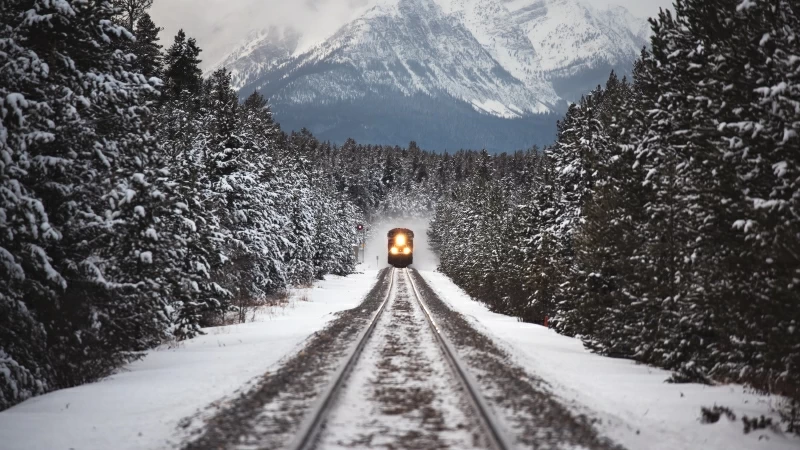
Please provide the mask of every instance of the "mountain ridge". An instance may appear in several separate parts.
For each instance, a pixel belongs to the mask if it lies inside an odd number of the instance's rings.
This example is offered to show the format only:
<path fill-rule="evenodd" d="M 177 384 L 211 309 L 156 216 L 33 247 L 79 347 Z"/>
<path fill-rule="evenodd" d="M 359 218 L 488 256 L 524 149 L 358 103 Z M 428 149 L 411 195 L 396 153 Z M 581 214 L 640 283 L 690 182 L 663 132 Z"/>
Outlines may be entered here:
<path fill-rule="evenodd" d="M 270 99 L 278 121 L 290 128 L 305 126 L 322 137 L 332 129 L 351 127 L 350 136 L 367 142 L 401 144 L 384 140 L 369 129 L 389 129 L 385 126 L 371 127 L 375 119 L 350 107 L 359 101 L 372 102 L 365 110 L 391 110 L 391 105 L 407 107 L 407 98 L 424 96 L 443 105 L 456 103 L 470 107 L 460 108 L 459 120 L 476 124 L 476 131 L 454 141 L 438 142 L 435 136 L 422 136 L 416 141 L 449 148 L 473 146 L 468 139 L 483 140 L 485 134 L 496 151 L 520 142 L 480 125 L 480 116 L 535 123 L 536 132 L 511 129 L 503 133 L 518 133 L 531 144 L 546 145 L 555 135 L 554 119 L 548 126 L 541 125 L 541 115 L 559 115 L 567 105 L 605 79 L 613 68 L 625 74 L 646 43 L 645 21 L 634 18 L 623 8 L 599 10 L 580 0 L 383 0 L 318 44 L 304 51 L 297 46 L 301 37 L 291 32 L 270 29 L 255 36 L 219 64 L 232 71 L 234 85 L 244 97 L 256 89 Z M 337 117 L 320 117 L 321 110 L 340 103 L 359 118 L 347 118 L 347 127 Z M 387 120 L 409 123 L 405 118 L 385 116 Z M 431 108 L 441 109 L 426 101 Z M 307 123 L 300 122 L 305 114 Z"/>

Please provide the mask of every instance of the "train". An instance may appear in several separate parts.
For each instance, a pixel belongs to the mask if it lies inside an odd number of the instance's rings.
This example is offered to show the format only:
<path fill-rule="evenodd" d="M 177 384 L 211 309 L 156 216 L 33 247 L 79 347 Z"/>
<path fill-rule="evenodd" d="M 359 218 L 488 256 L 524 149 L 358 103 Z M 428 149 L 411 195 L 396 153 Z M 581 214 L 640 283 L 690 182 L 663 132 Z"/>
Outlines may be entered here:
<path fill-rule="evenodd" d="M 413 263 L 413 244 L 414 234 L 412 230 L 401 228 L 396 228 L 389 231 L 387 235 L 388 239 L 388 263 L 393 266 L 399 268 L 405 268 Z"/>

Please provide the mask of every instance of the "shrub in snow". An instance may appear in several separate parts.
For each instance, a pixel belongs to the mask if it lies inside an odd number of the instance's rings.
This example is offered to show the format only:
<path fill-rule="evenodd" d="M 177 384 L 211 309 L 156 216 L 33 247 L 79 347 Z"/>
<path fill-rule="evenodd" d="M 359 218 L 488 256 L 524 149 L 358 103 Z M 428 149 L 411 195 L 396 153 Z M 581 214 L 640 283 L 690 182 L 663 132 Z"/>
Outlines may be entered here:
<path fill-rule="evenodd" d="M 717 423 L 723 415 L 730 421 L 736 421 L 736 416 L 730 408 L 716 405 L 711 408 L 703 407 L 701 409 L 701 422 L 705 424 L 710 424 Z"/>

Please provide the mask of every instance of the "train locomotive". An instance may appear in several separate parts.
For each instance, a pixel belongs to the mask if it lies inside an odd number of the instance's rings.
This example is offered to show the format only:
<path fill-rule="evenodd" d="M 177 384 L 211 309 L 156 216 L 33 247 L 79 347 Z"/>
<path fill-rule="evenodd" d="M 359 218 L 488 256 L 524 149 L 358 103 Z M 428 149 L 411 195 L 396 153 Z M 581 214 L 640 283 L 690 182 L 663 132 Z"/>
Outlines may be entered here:
<path fill-rule="evenodd" d="M 393 266 L 399 268 L 403 268 L 407 267 L 413 263 L 413 241 L 414 235 L 413 231 L 403 228 L 395 228 L 388 232 L 388 263 Z"/>

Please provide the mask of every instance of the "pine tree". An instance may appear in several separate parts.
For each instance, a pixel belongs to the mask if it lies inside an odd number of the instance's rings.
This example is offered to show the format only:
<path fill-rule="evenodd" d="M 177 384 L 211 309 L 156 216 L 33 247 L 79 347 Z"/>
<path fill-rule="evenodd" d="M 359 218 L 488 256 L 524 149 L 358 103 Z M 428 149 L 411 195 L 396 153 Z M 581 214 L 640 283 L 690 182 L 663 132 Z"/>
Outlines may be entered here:
<path fill-rule="evenodd" d="M 198 58 L 201 51 L 194 38 L 187 39 L 182 28 L 175 37 L 173 45 L 169 48 L 164 56 L 165 72 L 164 70 L 165 82 L 163 97 L 166 99 L 170 98 L 175 99 L 188 97 L 199 93 L 202 86 L 201 76 L 202 72 L 198 65 L 202 62 Z"/>
<path fill-rule="evenodd" d="M 2 407 L 48 389 L 73 385 L 102 376 L 166 334 L 169 321 L 162 298 L 140 268 L 151 264 L 150 234 L 132 232 L 139 229 L 158 231 L 158 223 L 143 213 L 157 203 L 159 194 L 154 182 L 161 169 L 151 155 L 155 147 L 147 100 L 155 92 L 140 74 L 133 71 L 122 49 L 129 45 L 130 35 L 110 20 L 114 11 L 108 2 L 77 2 L 13 1 L 3 8 L 0 81 L 3 117 L 0 143 L 6 156 L 2 171 L 2 234 L 0 238 L 5 272 L 0 292 L 4 313 L 2 327 L 14 336 L 31 336 L 1 350 L 3 364 L 17 379 L 4 378 Z"/>
<path fill-rule="evenodd" d="M 155 77 L 160 78 L 162 74 L 162 56 L 161 51 L 162 47 L 159 43 L 158 33 L 164 29 L 156 26 L 149 14 L 144 13 L 136 23 L 134 35 L 136 39 L 132 46 L 132 51 L 136 55 L 137 59 L 134 65 L 135 69 L 147 78 Z"/>
<path fill-rule="evenodd" d="M 634 70 L 634 84 L 628 85 L 626 80 L 616 85 L 612 74 L 607 87 L 603 109 L 610 142 L 599 171 L 598 185 L 591 200 L 585 207 L 585 219 L 578 232 L 576 247 L 581 265 L 590 276 L 585 279 L 588 285 L 583 288 L 584 299 L 590 306 L 584 309 L 587 321 L 592 323 L 593 333 L 584 336 L 584 343 L 593 351 L 618 357 L 634 357 L 634 343 L 638 341 L 643 325 L 641 321 L 645 315 L 638 309 L 644 304 L 642 287 L 645 282 L 637 268 L 640 250 L 645 243 L 639 227 L 646 221 L 645 209 L 650 199 L 650 190 L 644 184 L 646 174 L 636 159 L 635 151 L 645 123 L 646 113 L 642 103 L 647 96 L 643 89 L 645 82 L 647 53 L 643 51 L 643 56 L 636 64 Z"/>
<path fill-rule="evenodd" d="M 718 352 L 724 356 L 713 372 L 718 376 L 749 382 L 763 389 L 772 389 L 800 399 L 800 361 L 797 357 L 800 341 L 795 330 L 800 318 L 800 306 L 797 301 L 800 225 L 797 218 L 798 181 L 798 113 L 795 106 L 800 93 L 794 59 L 800 48 L 797 38 L 798 11 L 791 2 L 723 2 L 715 6 L 725 13 L 717 20 L 704 22 L 699 29 L 714 43 L 709 48 L 709 59 L 715 63 L 709 77 L 707 96 L 717 118 L 715 144 L 719 149 L 726 179 L 725 214 L 721 216 L 719 226 L 727 237 L 726 244 L 730 249 L 721 261 L 727 269 L 726 284 L 714 283 L 709 290 L 726 301 L 715 313 L 728 330 Z M 687 7 L 695 11 L 707 11 L 708 6 L 687 1 Z"/>
<path fill-rule="evenodd" d="M 612 331 L 605 328 L 607 317 L 624 303 L 619 291 L 625 289 L 622 274 L 627 273 L 628 253 L 632 236 L 630 212 L 624 209 L 629 205 L 621 198 L 621 183 L 632 184 L 636 182 L 635 174 L 630 169 L 633 153 L 623 149 L 620 137 L 623 112 L 634 105 L 625 102 L 629 88 L 625 79 L 621 81 L 612 72 L 601 95 L 598 90 L 591 97 L 596 100 L 592 117 L 596 122 L 593 141 L 592 178 L 591 195 L 584 201 L 580 214 L 580 219 L 573 234 L 573 248 L 575 253 L 574 268 L 568 282 L 572 289 L 570 302 L 565 303 L 568 307 L 563 316 L 576 333 L 581 334 L 589 347 L 597 351 L 605 349 L 597 344 Z"/>
<path fill-rule="evenodd" d="M 212 180 L 223 182 L 225 176 L 236 173 L 242 169 L 242 158 L 245 151 L 242 147 L 242 140 L 239 134 L 238 97 L 231 87 L 231 75 L 222 67 L 214 72 L 205 83 L 204 96 L 205 103 L 204 107 L 206 118 L 204 125 L 209 134 L 208 148 L 205 155 L 208 173 Z M 221 185 L 217 187 L 224 191 L 228 188 Z"/>
<path fill-rule="evenodd" d="M 171 226 L 180 237 L 189 234 L 184 240 L 185 247 L 182 251 L 181 283 L 172 305 L 176 319 L 175 334 L 180 338 L 192 337 L 200 332 L 200 327 L 227 309 L 231 292 L 216 279 L 214 270 L 222 264 L 223 247 L 229 237 L 222 221 L 224 217 L 221 213 L 221 195 L 214 183 L 219 182 L 215 158 L 219 158 L 219 154 L 210 150 L 212 140 L 220 141 L 215 122 L 210 114 L 200 74 L 198 56 L 200 52 L 191 38 L 187 41 L 184 33 L 180 31 L 165 58 L 164 85 L 168 95 L 163 95 L 158 118 L 159 126 L 160 157 L 169 167 L 169 178 L 175 181 L 171 184 L 171 192 L 175 197 L 182 218 Z"/>
<path fill-rule="evenodd" d="M 121 25 L 127 28 L 127 30 L 133 31 L 136 25 L 141 19 L 147 15 L 147 11 L 153 5 L 153 0 L 111 0 L 112 3 L 119 15 L 118 20 Z"/>
<path fill-rule="evenodd" d="M 592 200 L 601 161 L 608 146 L 608 137 L 601 119 L 601 109 L 604 93 L 599 86 L 591 95 L 583 98 L 578 106 L 572 105 L 564 121 L 559 124 L 559 133 L 557 143 L 545 153 L 553 162 L 557 182 L 561 185 L 561 195 L 559 200 L 558 215 L 550 230 L 556 241 L 558 248 L 559 267 L 565 268 L 554 299 L 559 306 L 554 323 L 561 332 L 572 334 L 581 334 L 590 332 L 591 321 L 583 320 L 578 308 L 581 304 L 581 296 L 580 285 L 586 282 L 585 278 L 589 275 L 576 264 L 574 242 L 576 231 L 582 220 L 586 204 Z"/>
<path fill-rule="evenodd" d="M 315 221 L 314 206 L 321 206 L 315 202 L 310 173 L 311 169 L 309 161 L 302 157 L 301 151 L 296 151 L 295 158 L 282 168 L 286 182 L 284 194 L 281 199 L 282 203 L 280 207 L 288 219 L 283 232 L 289 244 L 285 252 L 283 259 L 286 265 L 287 281 L 290 285 L 304 285 L 310 283 L 315 275 L 313 260 L 314 253 L 313 240 L 316 226 Z"/>
<path fill-rule="evenodd" d="M 556 296 L 563 283 L 563 276 L 566 269 L 561 245 L 555 233 L 557 220 L 562 216 L 561 191 L 552 161 L 544 157 L 537 169 L 528 202 L 533 216 L 529 226 L 528 236 L 524 243 L 530 250 L 525 261 L 528 268 L 525 279 L 530 295 L 524 306 L 524 313 L 520 316 L 528 321 L 542 324 L 546 318 L 553 318 L 557 312 Z"/>

